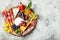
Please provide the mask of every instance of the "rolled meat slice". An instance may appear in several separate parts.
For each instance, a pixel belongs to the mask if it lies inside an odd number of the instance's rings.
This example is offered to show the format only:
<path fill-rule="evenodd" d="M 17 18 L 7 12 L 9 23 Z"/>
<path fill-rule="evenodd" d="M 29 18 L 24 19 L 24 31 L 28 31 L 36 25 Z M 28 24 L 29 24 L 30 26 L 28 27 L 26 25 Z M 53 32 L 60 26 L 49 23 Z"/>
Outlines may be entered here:
<path fill-rule="evenodd" d="M 26 31 L 22 33 L 22 37 L 23 36 L 29 33 L 34 29 L 37 22 L 37 20 L 33 20 L 30 26 L 29 25 L 29 29 L 28 27 Z"/>
<path fill-rule="evenodd" d="M 26 34 L 30 33 L 31 30 L 34 29 L 34 26 L 33 26 L 29 28 L 24 32 L 23 31 L 22 36 L 26 35 Z"/>

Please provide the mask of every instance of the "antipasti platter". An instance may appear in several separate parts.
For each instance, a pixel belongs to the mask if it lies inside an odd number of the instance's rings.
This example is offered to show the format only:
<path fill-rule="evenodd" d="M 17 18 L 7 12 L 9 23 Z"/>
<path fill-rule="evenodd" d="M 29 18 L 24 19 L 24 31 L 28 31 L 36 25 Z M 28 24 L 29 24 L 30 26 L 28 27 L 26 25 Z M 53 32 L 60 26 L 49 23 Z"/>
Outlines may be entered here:
<path fill-rule="evenodd" d="M 30 1 L 26 7 L 23 3 L 21 3 L 17 6 L 7 9 L 5 9 L 2 11 L 2 15 L 4 19 L 4 31 L 11 34 L 18 36 L 24 36 L 30 33 L 35 27 L 37 23 L 37 20 L 38 16 L 33 10 L 31 7 L 32 6 L 32 2 Z"/>

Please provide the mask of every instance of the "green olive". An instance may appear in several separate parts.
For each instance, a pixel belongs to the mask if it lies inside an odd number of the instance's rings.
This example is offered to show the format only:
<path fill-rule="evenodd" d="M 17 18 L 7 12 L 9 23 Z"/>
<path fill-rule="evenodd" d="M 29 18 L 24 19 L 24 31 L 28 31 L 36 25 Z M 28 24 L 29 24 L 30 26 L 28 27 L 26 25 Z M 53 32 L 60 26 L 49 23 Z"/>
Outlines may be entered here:
<path fill-rule="evenodd" d="M 16 30 L 14 31 L 18 34 L 21 33 L 21 30 L 19 28 Z"/>

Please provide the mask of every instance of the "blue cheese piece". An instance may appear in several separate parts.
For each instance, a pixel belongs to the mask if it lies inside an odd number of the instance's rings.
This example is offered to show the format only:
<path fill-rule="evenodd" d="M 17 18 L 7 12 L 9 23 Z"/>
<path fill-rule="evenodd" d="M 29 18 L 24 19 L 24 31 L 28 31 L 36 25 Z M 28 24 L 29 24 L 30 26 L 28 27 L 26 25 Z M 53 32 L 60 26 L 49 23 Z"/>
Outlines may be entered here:
<path fill-rule="evenodd" d="M 22 21 L 24 21 L 22 18 L 18 17 L 15 19 L 15 25 L 19 25 Z"/>
<path fill-rule="evenodd" d="M 15 18 L 19 10 L 18 8 L 13 8 L 13 10 L 14 18 Z"/>

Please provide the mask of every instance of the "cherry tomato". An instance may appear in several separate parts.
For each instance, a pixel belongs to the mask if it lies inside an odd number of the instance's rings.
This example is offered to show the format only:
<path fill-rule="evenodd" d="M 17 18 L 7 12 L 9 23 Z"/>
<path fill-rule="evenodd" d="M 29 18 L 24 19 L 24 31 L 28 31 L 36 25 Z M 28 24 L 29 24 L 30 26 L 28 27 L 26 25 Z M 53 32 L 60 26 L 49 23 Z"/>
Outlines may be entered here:
<path fill-rule="evenodd" d="M 21 3 L 20 2 L 20 7 L 19 8 L 20 12 L 23 12 L 25 8 L 25 6 Z"/>

